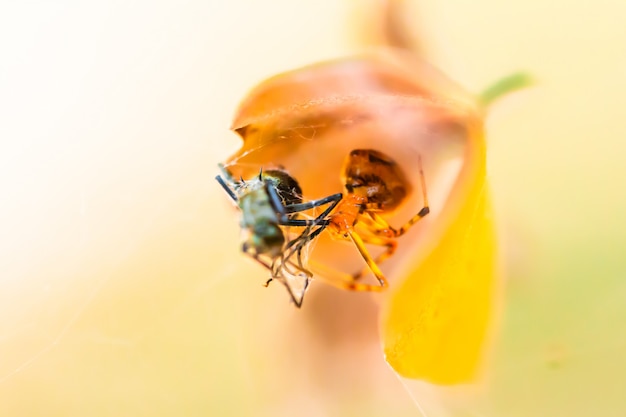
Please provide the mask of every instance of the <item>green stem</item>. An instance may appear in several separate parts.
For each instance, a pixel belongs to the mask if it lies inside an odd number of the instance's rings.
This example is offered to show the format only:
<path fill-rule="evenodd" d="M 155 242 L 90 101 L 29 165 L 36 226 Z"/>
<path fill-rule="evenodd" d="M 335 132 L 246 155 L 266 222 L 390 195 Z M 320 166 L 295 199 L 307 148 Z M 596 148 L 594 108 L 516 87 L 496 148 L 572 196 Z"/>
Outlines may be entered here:
<path fill-rule="evenodd" d="M 518 72 L 510 75 L 499 80 L 484 90 L 479 96 L 479 98 L 484 107 L 488 107 L 496 100 L 507 94 L 527 87 L 533 84 L 533 79 L 529 74 L 522 72 Z"/>

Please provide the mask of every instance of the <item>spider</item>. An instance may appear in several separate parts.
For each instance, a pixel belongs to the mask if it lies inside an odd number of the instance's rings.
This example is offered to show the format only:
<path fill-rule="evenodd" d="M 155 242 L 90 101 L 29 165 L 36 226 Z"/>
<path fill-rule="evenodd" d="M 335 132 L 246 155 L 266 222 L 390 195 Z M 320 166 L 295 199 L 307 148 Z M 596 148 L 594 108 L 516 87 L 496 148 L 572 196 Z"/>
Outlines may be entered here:
<path fill-rule="evenodd" d="M 399 228 L 392 227 L 381 215 L 396 209 L 409 193 L 409 183 L 397 163 L 380 151 L 368 149 L 358 149 L 350 152 L 344 163 L 342 176 L 345 192 L 339 201 L 335 195 L 328 197 L 334 204 L 323 213 L 329 213 L 327 218 L 322 221 L 318 219 L 315 223 L 320 226 L 308 235 L 306 240 L 310 241 L 326 229 L 335 239 L 352 241 L 366 263 L 366 267 L 359 272 L 348 276 L 338 274 L 325 268 L 321 275 L 327 275 L 328 282 L 342 289 L 358 291 L 381 291 L 389 285 L 378 265 L 393 255 L 397 247 L 397 239 L 430 212 L 421 158 L 419 156 L 417 161 L 421 182 L 421 188 L 423 199 L 423 208 Z M 374 259 L 366 248 L 366 244 L 385 246 L 387 250 Z M 369 269 L 378 281 L 379 285 L 373 285 L 357 282 Z M 293 242 L 297 246 L 305 242 Z"/>

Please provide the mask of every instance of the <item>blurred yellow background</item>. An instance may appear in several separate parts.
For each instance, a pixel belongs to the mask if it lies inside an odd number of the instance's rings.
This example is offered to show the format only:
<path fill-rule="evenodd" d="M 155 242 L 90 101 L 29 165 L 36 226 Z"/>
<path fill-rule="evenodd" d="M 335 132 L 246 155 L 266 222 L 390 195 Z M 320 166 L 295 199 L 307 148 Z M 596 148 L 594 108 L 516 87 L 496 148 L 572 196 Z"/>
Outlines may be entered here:
<path fill-rule="evenodd" d="M 2 197 L 0 208 L 0 416 L 167 416 L 171 415 L 336 416 L 420 415 L 411 397 L 382 361 L 375 336 L 375 307 L 363 296 L 318 287 L 334 302 L 299 312 L 288 304 L 283 287 L 261 288 L 266 272 L 240 255 L 236 215 L 215 180 L 216 164 L 239 148 L 239 139 L 227 129 L 237 104 L 251 86 L 272 74 L 309 63 L 358 51 L 361 25 L 376 1 L 273 1 L 269 2 L 165 1 L 78 3 L 66 1 L 39 4 L 14 2 L 0 6 L 0 177 Z M 566 1 L 472 2 L 423 0 L 408 3 L 409 22 L 427 58 L 454 79 L 476 93 L 501 76 L 523 69 L 534 74 L 537 86 L 497 103 L 488 119 L 490 179 L 499 221 L 507 288 L 502 321 L 484 393 L 456 408 L 434 407 L 427 415 L 527 416 L 622 416 L 626 411 L 623 395 L 626 388 L 626 260 L 626 194 L 623 190 L 626 125 L 622 117 L 626 103 L 626 2 L 601 0 L 592 5 Z"/>

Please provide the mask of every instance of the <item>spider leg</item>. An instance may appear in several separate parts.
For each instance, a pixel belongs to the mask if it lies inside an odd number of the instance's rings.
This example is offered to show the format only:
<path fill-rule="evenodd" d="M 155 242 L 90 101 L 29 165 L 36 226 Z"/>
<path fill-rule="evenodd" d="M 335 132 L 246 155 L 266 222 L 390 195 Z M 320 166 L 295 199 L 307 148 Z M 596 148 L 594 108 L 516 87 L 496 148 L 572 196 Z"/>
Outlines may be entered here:
<path fill-rule="evenodd" d="M 310 268 L 315 272 L 316 278 L 339 289 L 362 292 L 382 292 L 386 287 L 379 285 L 367 284 L 355 281 L 352 275 L 338 271 L 327 266 L 314 261 L 309 261 Z"/>
<path fill-rule="evenodd" d="M 301 203 L 293 204 L 285 206 L 286 212 L 291 213 L 299 212 L 307 210 L 324 205 L 328 203 L 333 203 L 318 217 L 325 217 L 338 203 L 343 197 L 343 193 L 337 193 L 320 199 L 309 201 L 305 203 Z"/>
<path fill-rule="evenodd" d="M 365 243 L 358 233 L 350 229 L 348 232 L 348 236 L 352 241 L 363 258 L 365 262 L 376 278 L 379 282 L 381 287 L 387 287 L 388 283 L 384 275 L 378 266 L 375 260 L 373 259 L 365 246 Z M 358 275 L 352 277 L 354 281 L 361 274 L 356 274 Z"/>
<path fill-rule="evenodd" d="M 398 228 L 394 228 L 388 224 L 389 223 L 374 211 L 370 211 L 368 206 L 366 207 L 366 211 L 375 223 L 379 225 L 378 231 L 375 232 L 376 234 L 386 236 L 392 235 L 393 237 L 397 237 L 401 236 L 405 233 L 416 223 L 426 216 L 430 211 L 424 174 L 421 158 L 421 155 L 418 159 L 418 163 L 421 181 L 421 186 L 423 198 L 423 207 L 418 213 L 408 220 L 405 224 Z"/>
<path fill-rule="evenodd" d="M 341 200 L 344 194 L 338 193 L 324 198 L 303 203 L 294 204 L 283 206 L 275 190 L 269 188 L 274 192 L 269 194 L 272 199 L 276 198 L 278 202 L 284 211 L 280 211 L 279 224 L 287 226 L 311 226 L 318 225 L 324 222 L 325 219 Z M 287 216 L 287 214 L 291 214 L 298 213 L 325 205 L 325 204 L 329 204 L 327 208 L 318 216 L 313 220 L 306 220 L 294 219 Z M 274 204 L 277 204 L 274 199 Z"/>
<path fill-rule="evenodd" d="M 377 236 L 373 236 L 366 236 L 362 238 L 363 242 L 367 244 L 379 245 L 380 246 L 385 246 L 387 249 L 382 253 L 374 259 L 374 264 L 379 265 L 386 260 L 391 257 L 395 253 L 397 246 L 397 241 L 392 237 Z M 354 274 L 353 277 L 356 281 L 357 280 L 364 276 L 368 272 L 368 268 L 366 267 L 361 270 L 361 271 Z"/>
<path fill-rule="evenodd" d="M 396 244 L 395 240 L 374 236 L 369 236 L 363 239 L 355 231 L 349 231 L 348 235 L 359 251 L 366 263 L 368 269 L 372 271 L 378 280 L 380 285 L 374 285 L 357 282 L 357 280 L 362 274 L 351 275 L 337 271 L 313 261 L 309 261 L 312 270 L 316 272 L 316 276 L 327 283 L 341 289 L 356 291 L 379 292 L 383 290 L 388 284 L 384 275 L 377 265 L 377 262 L 383 261 L 393 254 L 395 250 Z M 310 233 L 311 227 L 307 228 L 302 234 L 288 243 L 288 250 L 282 259 L 283 264 L 290 263 L 289 259 L 295 254 L 297 254 L 297 265 L 292 265 L 302 272 L 310 273 L 308 269 L 304 268 L 301 256 L 301 252 L 306 245 L 320 234 L 326 228 L 327 224 L 322 224 Z M 385 245 L 390 248 L 375 260 L 371 256 L 365 247 L 365 242 L 370 243 Z M 283 265 L 288 272 L 286 265 Z"/>
<path fill-rule="evenodd" d="M 369 215 L 374 216 L 374 221 L 378 224 L 384 224 L 387 226 L 381 226 L 377 227 L 375 231 L 373 231 L 376 235 L 388 237 L 394 237 L 396 238 L 401 236 L 409 230 L 411 226 L 412 226 L 427 215 L 430 211 L 428 206 L 425 206 L 414 216 L 410 219 L 403 225 L 399 228 L 395 228 L 389 225 L 386 220 L 379 215 L 375 213 Z"/>

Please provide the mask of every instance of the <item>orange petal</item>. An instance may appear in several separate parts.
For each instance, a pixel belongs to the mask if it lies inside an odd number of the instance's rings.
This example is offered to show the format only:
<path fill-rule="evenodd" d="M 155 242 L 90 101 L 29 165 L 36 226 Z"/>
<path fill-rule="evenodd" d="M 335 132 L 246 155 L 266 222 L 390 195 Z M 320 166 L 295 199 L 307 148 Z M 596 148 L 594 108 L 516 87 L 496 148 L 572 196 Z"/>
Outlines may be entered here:
<path fill-rule="evenodd" d="M 261 167 L 283 166 L 297 179 L 307 198 L 320 198 L 342 190 L 339 175 L 344 158 L 352 149 L 378 149 L 391 156 L 416 182 L 415 161 L 422 154 L 425 165 L 431 205 L 431 214 L 399 241 L 398 252 L 383 266 L 390 271 L 390 288 L 382 306 L 381 331 L 386 359 L 401 375 L 441 383 L 466 382 L 474 376 L 479 365 L 489 320 L 494 283 L 494 244 L 485 188 L 485 147 L 480 109 L 475 99 L 428 65 L 396 51 L 317 64 L 276 76 L 257 86 L 240 105 L 232 127 L 244 139 L 244 146 L 226 162 L 235 177 L 256 175 Z M 326 261 L 349 273 L 362 267 L 362 260 L 353 256 L 354 248 L 334 242 L 321 241 L 313 256 L 318 261 Z M 420 193 L 414 193 L 394 220 L 396 224 L 414 214 L 421 201 Z M 454 166 L 452 177 L 447 176 L 445 166 Z"/>

